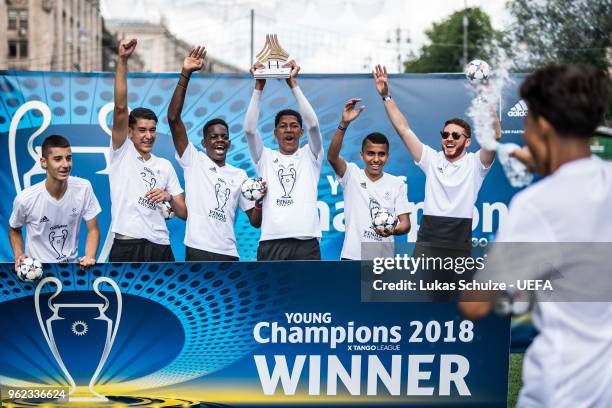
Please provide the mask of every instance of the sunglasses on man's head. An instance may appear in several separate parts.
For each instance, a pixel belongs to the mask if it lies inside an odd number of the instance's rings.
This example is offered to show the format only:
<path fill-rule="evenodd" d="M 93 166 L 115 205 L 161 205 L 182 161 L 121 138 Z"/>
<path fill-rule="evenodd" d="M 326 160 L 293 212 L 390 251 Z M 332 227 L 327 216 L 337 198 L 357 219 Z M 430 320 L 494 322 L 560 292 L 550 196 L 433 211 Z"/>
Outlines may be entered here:
<path fill-rule="evenodd" d="M 462 133 L 456 132 L 448 132 L 440 131 L 440 132 L 442 139 L 448 139 L 451 135 L 454 140 L 459 140 L 462 135 Z"/>

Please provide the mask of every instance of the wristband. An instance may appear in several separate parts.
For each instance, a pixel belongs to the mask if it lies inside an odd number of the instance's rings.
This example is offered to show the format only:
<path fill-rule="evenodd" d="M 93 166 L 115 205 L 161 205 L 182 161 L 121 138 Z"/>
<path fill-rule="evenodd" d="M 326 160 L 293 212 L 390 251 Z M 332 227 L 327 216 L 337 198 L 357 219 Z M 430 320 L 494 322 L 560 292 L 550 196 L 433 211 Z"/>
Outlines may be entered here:
<path fill-rule="evenodd" d="M 182 72 L 179 74 L 188 81 L 189 81 L 190 78 Z"/>
<path fill-rule="evenodd" d="M 346 128 L 341 126 L 341 124 L 338 125 L 338 130 L 343 131 L 341 132 L 345 132 L 348 128 L 348 125 Z"/>
<path fill-rule="evenodd" d="M 387 95 L 382 97 L 383 102 L 384 101 L 387 101 L 392 100 L 391 95 L 389 94 Z"/>

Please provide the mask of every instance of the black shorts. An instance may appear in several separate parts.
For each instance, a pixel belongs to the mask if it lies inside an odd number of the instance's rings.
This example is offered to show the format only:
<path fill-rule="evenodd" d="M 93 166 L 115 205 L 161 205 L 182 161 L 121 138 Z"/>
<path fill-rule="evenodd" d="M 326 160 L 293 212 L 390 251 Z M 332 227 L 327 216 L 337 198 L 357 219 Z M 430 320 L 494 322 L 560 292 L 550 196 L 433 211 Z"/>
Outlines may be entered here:
<path fill-rule="evenodd" d="M 239 261 L 238 257 L 206 251 L 186 246 L 186 253 L 185 260 L 189 262 L 196 261 Z"/>
<path fill-rule="evenodd" d="M 285 239 L 268 240 L 259 242 L 257 254 L 257 261 L 283 260 L 321 260 L 319 241 L 315 238 L 303 240 L 292 238 L 283 238 Z"/>
<path fill-rule="evenodd" d="M 109 262 L 174 262 L 175 260 L 170 245 L 162 245 L 153 243 L 145 239 L 117 239 L 115 238 L 109 254 Z"/>

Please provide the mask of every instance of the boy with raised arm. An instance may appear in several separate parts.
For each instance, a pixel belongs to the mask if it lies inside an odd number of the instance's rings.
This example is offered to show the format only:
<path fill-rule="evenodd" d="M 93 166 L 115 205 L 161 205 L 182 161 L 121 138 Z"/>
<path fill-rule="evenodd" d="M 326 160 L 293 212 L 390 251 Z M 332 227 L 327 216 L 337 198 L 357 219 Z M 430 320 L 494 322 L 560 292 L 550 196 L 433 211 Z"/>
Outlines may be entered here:
<path fill-rule="evenodd" d="M 358 117 L 365 107 L 355 108 L 360 99 L 352 98 L 346 102 L 342 114 L 342 119 L 334 135 L 327 154 L 328 161 L 340 179 L 343 188 L 345 216 L 345 237 L 341 254 L 341 259 L 360 260 L 365 258 L 362 249 L 362 243 L 394 243 L 393 235 L 402 235 L 408 232 L 410 228 L 409 209 L 406 184 L 399 178 L 384 172 L 384 167 L 389 157 L 389 144 L 386 136 L 380 133 L 371 133 L 363 139 L 360 156 L 366 166 L 362 170 L 354 163 L 347 163 L 340 153 L 345 133 L 351 122 Z M 376 211 L 383 208 L 390 210 L 398 219 L 397 224 L 390 229 L 372 228 L 372 221 Z M 392 251 L 386 256 L 394 256 Z"/>
<path fill-rule="evenodd" d="M 163 262 L 174 261 L 166 222 L 159 206 L 162 201 L 170 202 L 172 208 L 180 218 L 185 219 L 187 215 L 183 193 L 173 166 L 168 160 L 155 156 L 151 152 L 156 139 L 157 116 L 149 109 L 140 107 L 133 109 L 128 115 L 127 96 L 127 63 L 137 44 L 136 39 L 123 39 L 119 45 L 119 55 L 115 79 L 113 124 L 110 157 L 110 182 L 113 242 L 109 256 L 109 262 Z"/>
<path fill-rule="evenodd" d="M 15 198 L 9 224 L 9 239 L 14 255 L 16 271 L 23 258 L 30 257 L 44 263 L 62 263 L 78 261 L 83 270 L 96 263 L 96 254 L 100 239 L 100 232 L 96 215 L 102 211 L 89 181 L 81 178 L 70 176 L 72 168 L 72 151 L 68 140 L 61 135 L 50 135 L 43 141 L 42 148 L 41 166 L 45 169 L 47 176 L 45 180 L 21 191 Z M 85 221 L 87 232 L 85 255 L 77 260 L 81 218 Z M 22 232 L 22 225 L 26 225 L 26 243 L 24 252 Z"/>
<path fill-rule="evenodd" d="M 189 140 L 181 116 L 188 84 L 192 73 L 203 68 L 206 49 L 198 46 L 185 58 L 181 73 L 168 110 L 168 118 L 178 161 L 184 170 L 187 209 L 189 214 L 187 221 L 185 240 L 187 261 L 239 261 L 234 230 L 235 213 L 238 207 L 245 211 L 251 224 L 256 227 L 261 226 L 261 201 L 254 203 L 245 199 L 241 193 L 241 185 L 247 178 L 246 172 L 227 163 L 227 153 L 231 145 L 228 126 L 224 120 L 217 118 L 211 119 L 204 125 L 202 144 L 204 152 L 197 149 Z"/>
<path fill-rule="evenodd" d="M 262 138 L 257 130 L 261 97 L 266 81 L 265 79 L 256 79 L 255 88 L 246 115 L 244 128 L 251 158 L 259 175 L 267 182 L 267 193 L 263 201 L 263 214 L 261 236 L 257 256 L 257 260 L 317 260 L 321 258 L 319 242 L 321 231 L 317 208 L 318 184 L 323 157 L 322 137 L 316 115 L 297 83 L 297 77 L 300 67 L 292 60 L 284 65 L 291 68 L 290 76 L 286 81 L 296 99 L 300 113 L 290 109 L 282 110 L 276 114 L 274 134 L 279 146 L 278 151 L 264 147 Z M 308 143 L 300 148 L 299 142 L 306 129 Z M 258 63 L 251 68 L 251 74 L 262 65 Z"/>

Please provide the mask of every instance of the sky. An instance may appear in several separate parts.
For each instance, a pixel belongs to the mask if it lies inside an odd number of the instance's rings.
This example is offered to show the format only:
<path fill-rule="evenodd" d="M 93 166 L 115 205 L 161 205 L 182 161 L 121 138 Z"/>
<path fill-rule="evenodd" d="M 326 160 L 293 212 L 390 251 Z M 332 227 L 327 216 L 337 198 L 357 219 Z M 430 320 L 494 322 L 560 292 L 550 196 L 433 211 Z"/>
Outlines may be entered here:
<path fill-rule="evenodd" d="M 509 16 L 505 9 L 506 0 L 290 0 L 226 0 L 208 1 L 186 0 L 101 0 L 101 10 L 104 18 L 165 22 L 172 33 L 191 44 L 204 44 L 210 55 L 236 66 L 246 71 L 251 64 L 250 33 L 250 9 L 254 10 L 254 55 L 263 48 L 266 33 L 276 33 L 280 44 L 299 64 L 305 73 L 352 73 L 369 72 L 376 63 L 387 65 L 391 73 L 398 72 L 397 53 L 405 57 L 411 50 L 415 52 L 428 40 L 424 33 L 432 24 L 445 18 L 454 11 L 463 9 L 465 1 L 468 7 L 480 6 L 490 17 L 494 28 L 502 29 L 509 23 Z M 400 44 L 397 43 L 397 33 L 400 29 Z"/>

